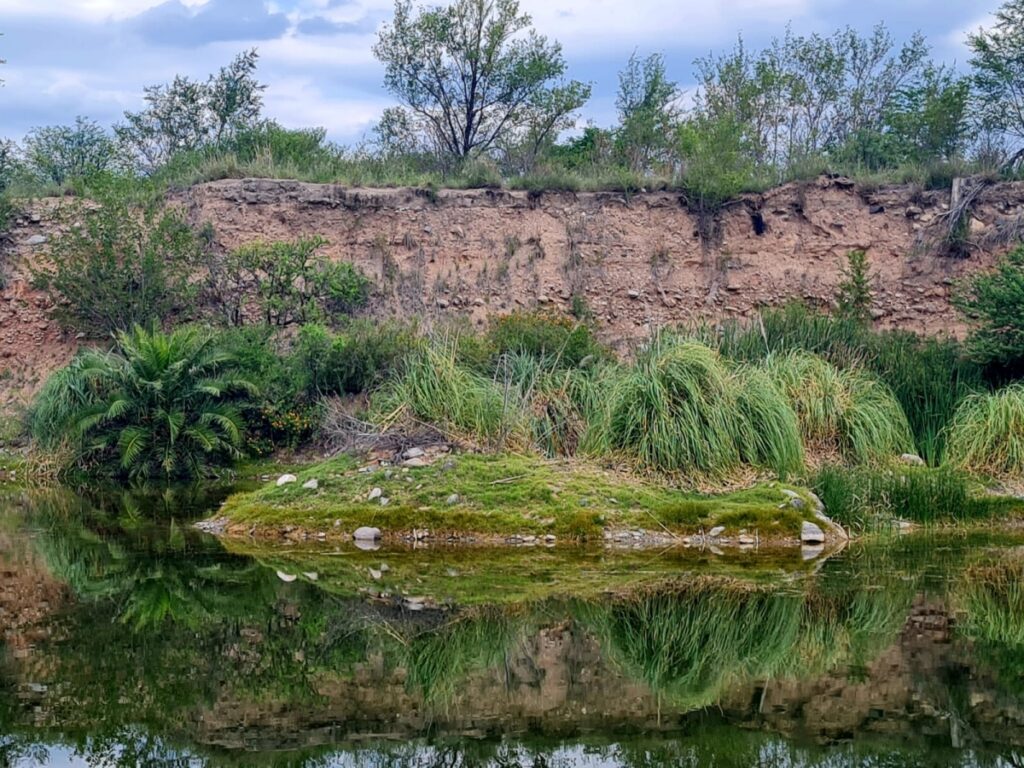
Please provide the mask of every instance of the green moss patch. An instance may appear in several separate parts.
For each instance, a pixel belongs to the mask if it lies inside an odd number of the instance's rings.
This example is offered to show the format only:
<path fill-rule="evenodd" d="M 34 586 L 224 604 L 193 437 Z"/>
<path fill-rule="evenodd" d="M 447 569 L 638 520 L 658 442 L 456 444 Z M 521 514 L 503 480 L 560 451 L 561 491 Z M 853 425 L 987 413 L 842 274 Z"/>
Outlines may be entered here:
<path fill-rule="evenodd" d="M 809 502 L 802 511 L 791 507 L 778 482 L 720 495 L 706 495 L 682 491 L 664 484 L 632 478 L 588 464 L 549 460 L 511 454 L 491 455 L 459 454 L 425 467 L 360 467 L 355 458 L 344 456 L 299 471 L 297 482 L 278 487 L 274 484 L 229 498 L 219 513 L 233 524 L 275 528 L 293 526 L 309 530 L 350 532 L 360 526 L 380 527 L 387 536 L 424 528 L 436 535 L 444 532 L 485 535 L 552 534 L 562 539 L 598 539 L 606 529 L 638 528 L 681 535 L 725 524 L 728 536 L 739 533 L 740 527 L 758 531 L 762 539 L 785 538 L 798 534 L 802 519 L 812 519 Z M 301 486 L 314 478 L 319 483 L 316 491 Z"/>

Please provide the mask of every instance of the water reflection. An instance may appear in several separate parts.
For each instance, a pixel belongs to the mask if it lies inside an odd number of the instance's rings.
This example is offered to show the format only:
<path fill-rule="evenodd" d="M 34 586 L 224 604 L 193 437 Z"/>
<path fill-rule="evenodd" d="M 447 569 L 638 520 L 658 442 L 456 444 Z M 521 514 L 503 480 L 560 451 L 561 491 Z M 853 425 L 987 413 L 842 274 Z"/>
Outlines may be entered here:
<path fill-rule="evenodd" d="M 709 562 L 703 554 L 666 553 L 293 550 L 225 547 L 188 526 L 189 511 L 216 502 L 218 491 L 101 498 L 48 490 L 0 497 L 0 613 L 5 625 L 0 661 L 0 764 L 532 766 L 765 765 L 1020 765 L 1024 730 L 1024 556 L 1006 542 L 983 537 L 904 538 L 882 545 L 852 548 L 818 566 L 749 556 Z"/>

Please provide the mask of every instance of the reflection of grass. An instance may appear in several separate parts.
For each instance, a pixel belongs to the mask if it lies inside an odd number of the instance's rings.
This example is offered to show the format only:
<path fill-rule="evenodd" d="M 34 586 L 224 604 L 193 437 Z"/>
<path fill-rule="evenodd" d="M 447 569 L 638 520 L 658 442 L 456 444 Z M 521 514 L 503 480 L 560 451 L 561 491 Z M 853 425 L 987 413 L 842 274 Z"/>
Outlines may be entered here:
<path fill-rule="evenodd" d="M 685 493 L 660 484 L 607 472 L 593 465 L 507 455 L 454 455 L 449 463 L 417 468 L 356 473 L 353 459 L 344 456 L 300 471 L 299 482 L 280 487 L 272 486 L 230 497 L 220 512 L 236 522 L 276 526 L 287 524 L 330 530 L 338 519 L 346 531 L 362 525 L 378 526 L 388 532 L 422 529 L 490 534 L 553 533 L 563 538 L 599 537 L 602 527 L 667 527 L 677 531 L 692 531 L 715 524 L 724 517 L 741 518 L 761 528 L 762 536 L 798 532 L 802 515 L 790 508 L 778 509 L 785 498 L 774 484 L 717 496 Z M 367 500 L 369 492 L 377 486 L 390 501 L 387 507 Z M 303 481 L 316 478 L 320 487 L 315 493 L 300 487 Z M 459 495 L 458 504 L 446 503 L 451 494 Z"/>
<path fill-rule="evenodd" d="M 998 564 L 971 567 L 965 571 L 957 591 L 958 605 L 966 612 L 960 628 L 969 638 L 1011 646 L 1024 650 L 1024 560 L 1017 558 L 1008 558 Z"/>

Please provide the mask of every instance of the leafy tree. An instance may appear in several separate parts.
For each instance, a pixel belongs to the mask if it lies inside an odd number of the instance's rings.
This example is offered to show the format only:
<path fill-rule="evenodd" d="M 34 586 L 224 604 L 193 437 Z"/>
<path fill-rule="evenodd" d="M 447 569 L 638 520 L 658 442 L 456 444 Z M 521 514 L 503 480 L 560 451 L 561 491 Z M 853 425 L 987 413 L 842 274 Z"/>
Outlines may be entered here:
<path fill-rule="evenodd" d="M 57 374 L 42 390 L 35 406 L 34 435 L 46 446 L 65 440 L 74 448 L 76 465 L 90 471 L 138 478 L 200 476 L 212 465 L 240 456 L 244 424 L 232 400 L 238 396 L 254 393 L 254 387 L 246 380 L 235 375 L 233 358 L 217 348 L 211 337 L 191 327 L 169 334 L 136 326 L 130 331 L 117 333 L 113 352 L 85 351 L 74 362 L 70 374 Z M 63 403 L 57 410 L 52 407 L 54 400 Z"/>
<path fill-rule="evenodd" d="M 691 205 L 700 211 L 712 211 L 742 191 L 756 175 L 756 169 L 743 124 L 737 118 L 728 114 L 712 117 L 698 113 L 682 123 L 676 131 L 677 152 L 682 159 L 683 183 Z"/>
<path fill-rule="evenodd" d="M 456 0 L 446 7 L 413 9 L 411 0 L 396 0 L 394 19 L 381 30 L 373 51 L 385 67 L 385 85 L 405 106 L 405 115 L 400 121 L 396 112 L 389 113 L 389 124 L 410 126 L 446 159 L 457 162 L 485 152 L 517 132 L 536 130 L 541 143 L 589 98 L 590 88 L 577 82 L 560 83 L 566 67 L 560 47 L 532 29 L 530 16 L 520 13 L 517 0 Z"/>
<path fill-rule="evenodd" d="M 642 60 L 634 53 L 619 76 L 619 86 L 616 104 L 620 119 L 617 141 L 630 169 L 639 172 L 649 170 L 652 162 L 665 159 L 665 153 L 671 146 L 673 129 L 682 113 L 678 103 L 680 94 L 676 83 L 667 78 L 663 55 L 653 54 Z"/>
<path fill-rule="evenodd" d="M 87 179 L 110 170 L 114 165 L 117 153 L 115 143 L 105 130 L 95 122 L 79 116 L 73 125 L 34 128 L 25 139 L 25 155 L 30 168 L 43 181 L 61 185 L 77 179 Z"/>
<path fill-rule="evenodd" d="M 967 43 L 973 54 L 970 61 L 978 113 L 978 121 L 983 128 L 1005 134 L 1015 139 L 1024 139 L 1024 0 L 1006 0 L 996 14 L 996 23 L 991 29 L 981 29 L 968 36 Z M 1019 160 L 1024 153 L 1023 149 L 1014 159 Z"/>
<path fill-rule="evenodd" d="M 134 161 L 142 170 L 150 172 L 162 165 L 174 154 L 196 150 L 210 144 L 233 138 L 241 131 L 258 125 L 262 108 L 262 94 L 266 86 L 259 84 L 254 77 L 259 54 L 253 49 L 241 53 L 227 66 L 202 83 L 183 76 L 176 76 L 170 84 L 148 86 L 145 91 L 146 108 L 139 112 L 125 112 L 125 122 L 115 127 L 116 135 Z"/>
<path fill-rule="evenodd" d="M 970 140 L 969 119 L 969 108 L 971 92 L 969 79 L 957 75 L 951 68 L 930 65 L 924 69 L 921 80 L 899 91 L 886 118 L 886 123 L 894 135 L 904 157 L 915 162 L 934 160 L 952 161 L 962 156 Z"/>
<path fill-rule="evenodd" d="M 52 242 L 50 264 L 36 271 L 33 276 L 36 287 L 49 293 L 54 298 L 55 314 L 65 327 L 96 337 L 108 336 L 112 331 L 126 330 L 136 324 L 162 323 L 173 315 L 186 315 L 192 310 L 195 292 L 190 283 L 191 274 L 203 258 L 204 244 L 178 210 L 140 210 L 134 207 L 126 189 L 118 184 L 97 189 L 94 196 L 95 205 L 75 201 L 63 212 L 67 228 Z"/>
<path fill-rule="evenodd" d="M 6 191 L 12 183 L 21 167 L 21 165 L 18 154 L 18 147 L 14 142 L 6 140 L 0 140 L 0 194 Z"/>
<path fill-rule="evenodd" d="M 280 326 L 317 321 L 330 313 L 350 314 L 367 303 L 369 296 L 370 281 L 353 265 L 345 262 L 333 263 L 316 252 L 327 243 L 322 237 L 311 237 L 293 241 L 249 244 L 210 262 L 207 294 L 210 302 L 221 310 L 228 324 L 243 325 L 247 317 L 248 297 L 253 297 L 259 317 L 268 325 Z"/>
<path fill-rule="evenodd" d="M 974 275 L 955 299 L 957 307 L 976 325 L 967 342 L 974 357 L 981 362 L 998 366 L 1017 373 L 1024 373 L 1024 247 L 1019 247 L 1001 259 L 993 272 Z"/>

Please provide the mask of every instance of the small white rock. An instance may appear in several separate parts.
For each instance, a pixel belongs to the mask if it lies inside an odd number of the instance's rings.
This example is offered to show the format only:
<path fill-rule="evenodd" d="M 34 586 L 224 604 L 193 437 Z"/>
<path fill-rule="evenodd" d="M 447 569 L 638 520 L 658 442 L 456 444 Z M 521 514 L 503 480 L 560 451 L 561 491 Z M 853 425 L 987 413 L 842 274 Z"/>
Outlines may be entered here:
<path fill-rule="evenodd" d="M 452 494 L 447 498 L 446 503 L 451 506 L 460 503 L 460 498 L 458 494 Z"/>
<path fill-rule="evenodd" d="M 305 489 L 315 490 L 318 489 L 318 480 L 314 478 L 304 483 L 302 486 Z"/>
<path fill-rule="evenodd" d="M 286 583 L 291 583 L 297 580 L 297 576 L 292 574 L 288 574 L 281 571 L 276 571 L 277 575 L 280 580 Z"/>
<path fill-rule="evenodd" d="M 381 538 L 381 533 L 380 528 L 364 526 L 356 530 L 353 535 L 356 541 L 375 541 Z"/>
<path fill-rule="evenodd" d="M 297 482 L 297 477 L 292 474 L 283 474 L 277 479 L 276 484 L 279 487 L 287 484 Z"/>
<path fill-rule="evenodd" d="M 709 531 L 708 535 L 713 538 L 719 537 L 725 530 L 725 526 L 715 526 Z"/>
<path fill-rule="evenodd" d="M 378 487 L 374 487 L 369 493 L 368 498 L 371 501 L 378 499 L 382 496 L 382 489 Z"/>

